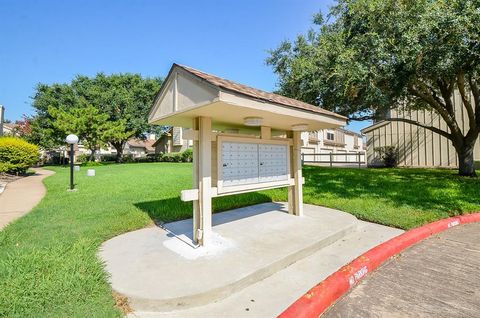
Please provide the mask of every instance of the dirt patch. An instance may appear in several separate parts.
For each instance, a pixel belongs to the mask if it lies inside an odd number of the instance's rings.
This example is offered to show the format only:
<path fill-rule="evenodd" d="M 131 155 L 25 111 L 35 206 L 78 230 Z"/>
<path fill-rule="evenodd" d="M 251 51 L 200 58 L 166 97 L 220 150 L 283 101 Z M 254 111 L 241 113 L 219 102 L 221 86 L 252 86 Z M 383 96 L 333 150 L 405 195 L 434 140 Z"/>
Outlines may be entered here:
<path fill-rule="evenodd" d="M 124 314 L 126 315 L 132 312 L 133 312 L 133 310 L 130 305 L 127 297 L 118 293 L 114 291 L 113 294 L 113 296 L 115 300 L 116 306 L 121 309 Z"/>

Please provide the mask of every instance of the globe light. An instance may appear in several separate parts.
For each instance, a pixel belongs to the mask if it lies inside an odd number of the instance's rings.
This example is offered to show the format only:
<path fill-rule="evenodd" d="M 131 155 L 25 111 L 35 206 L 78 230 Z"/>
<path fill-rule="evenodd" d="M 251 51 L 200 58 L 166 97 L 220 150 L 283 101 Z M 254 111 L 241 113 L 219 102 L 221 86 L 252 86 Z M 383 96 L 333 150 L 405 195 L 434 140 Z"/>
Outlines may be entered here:
<path fill-rule="evenodd" d="M 71 145 L 78 143 L 79 139 L 78 136 L 77 136 L 73 134 L 69 134 L 66 138 L 66 142 L 69 144 L 73 144 Z"/>
<path fill-rule="evenodd" d="M 74 184 L 74 144 L 78 143 L 79 139 L 78 136 L 77 136 L 73 134 L 69 134 L 66 138 L 66 142 L 70 145 L 69 157 L 70 168 L 70 186 L 68 190 L 69 191 L 75 191 Z"/>

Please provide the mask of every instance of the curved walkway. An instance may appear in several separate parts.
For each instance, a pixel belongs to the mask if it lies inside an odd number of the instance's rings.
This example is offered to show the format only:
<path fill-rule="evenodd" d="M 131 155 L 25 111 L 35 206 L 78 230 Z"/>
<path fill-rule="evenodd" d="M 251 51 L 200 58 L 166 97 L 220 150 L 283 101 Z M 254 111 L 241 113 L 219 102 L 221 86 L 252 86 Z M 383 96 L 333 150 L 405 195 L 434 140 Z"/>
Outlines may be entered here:
<path fill-rule="evenodd" d="M 6 225 L 29 212 L 33 207 L 39 203 L 46 193 L 46 189 L 41 180 L 55 173 L 49 170 L 45 170 L 40 168 L 34 168 L 35 174 L 12 182 L 7 184 L 6 188 L 0 196 L 0 230 L 2 230 Z"/>
<path fill-rule="evenodd" d="M 480 240 L 478 239 L 480 231 L 480 223 L 474 223 L 454 227 L 417 244 L 395 257 L 363 280 L 355 288 L 328 311 L 322 317 L 452 317 L 478 317 L 480 310 Z"/>

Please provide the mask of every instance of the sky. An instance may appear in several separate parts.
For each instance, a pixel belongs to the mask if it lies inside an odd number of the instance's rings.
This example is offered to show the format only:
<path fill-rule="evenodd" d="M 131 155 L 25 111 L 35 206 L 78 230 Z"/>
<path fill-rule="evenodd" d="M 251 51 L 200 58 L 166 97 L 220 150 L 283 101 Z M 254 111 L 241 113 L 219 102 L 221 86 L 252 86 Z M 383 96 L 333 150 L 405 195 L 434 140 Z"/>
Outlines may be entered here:
<path fill-rule="evenodd" d="M 271 67 L 264 64 L 270 50 L 275 48 L 284 40 L 293 40 L 298 34 L 307 32 L 312 26 L 313 15 L 320 11 L 327 13 L 334 0 L 315 1 L 311 0 L 244 0 L 240 1 L 220 0 L 179 0 L 171 1 L 155 0 L 66 1 L 0 0 L 0 103 L 6 107 L 5 117 L 13 121 L 34 113 L 31 106 L 36 84 L 68 83 L 78 74 L 93 76 L 98 72 L 113 73 L 133 72 L 148 76 L 166 76 L 173 62 L 184 64 L 237 82 L 268 91 L 276 90 L 277 78 Z M 369 124 L 365 122 L 351 124 L 349 129 L 357 131 Z"/>

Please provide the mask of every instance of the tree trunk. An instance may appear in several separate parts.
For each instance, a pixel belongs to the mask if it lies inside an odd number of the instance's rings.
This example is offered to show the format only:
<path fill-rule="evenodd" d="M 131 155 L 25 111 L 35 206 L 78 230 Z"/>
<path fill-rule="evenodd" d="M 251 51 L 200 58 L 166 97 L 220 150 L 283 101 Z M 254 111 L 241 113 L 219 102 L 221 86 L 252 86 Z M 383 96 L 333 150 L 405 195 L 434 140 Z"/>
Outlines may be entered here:
<path fill-rule="evenodd" d="M 476 177 L 475 165 L 474 158 L 474 143 L 472 144 L 465 144 L 457 150 L 459 163 L 459 175 L 462 176 Z"/>
<path fill-rule="evenodd" d="M 89 161 L 93 162 L 94 160 L 95 162 L 95 155 L 96 149 L 94 148 L 89 150 L 91 151 L 91 153 L 89 157 Z"/>
<path fill-rule="evenodd" d="M 123 150 L 125 142 L 113 142 L 115 143 L 110 143 L 113 145 L 117 152 L 116 157 L 116 162 L 118 163 L 122 163 L 123 161 Z"/>

